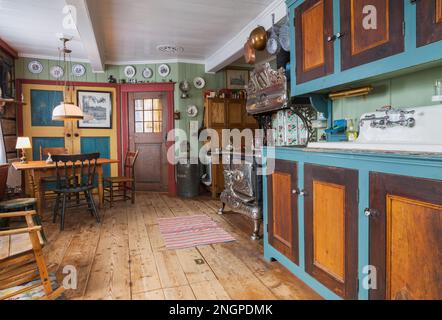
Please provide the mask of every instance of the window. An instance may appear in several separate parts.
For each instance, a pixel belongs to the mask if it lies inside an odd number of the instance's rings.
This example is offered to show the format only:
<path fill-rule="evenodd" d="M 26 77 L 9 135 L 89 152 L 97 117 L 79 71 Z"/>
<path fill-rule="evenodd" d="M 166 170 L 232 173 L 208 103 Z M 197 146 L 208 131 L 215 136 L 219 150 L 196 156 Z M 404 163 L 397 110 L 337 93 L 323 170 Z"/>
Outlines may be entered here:
<path fill-rule="evenodd" d="M 163 124 L 162 113 L 163 109 L 162 104 L 160 99 L 145 99 L 143 100 L 139 99 L 135 101 L 135 133 L 161 133 L 163 128 Z"/>

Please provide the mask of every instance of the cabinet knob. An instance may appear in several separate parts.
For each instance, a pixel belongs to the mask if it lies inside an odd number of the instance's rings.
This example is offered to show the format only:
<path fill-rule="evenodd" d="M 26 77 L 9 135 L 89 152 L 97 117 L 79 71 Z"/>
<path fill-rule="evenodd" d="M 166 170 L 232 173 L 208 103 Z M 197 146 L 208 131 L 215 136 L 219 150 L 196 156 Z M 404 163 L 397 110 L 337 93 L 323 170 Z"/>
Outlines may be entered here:
<path fill-rule="evenodd" d="M 375 217 L 379 216 L 379 212 L 376 209 L 366 208 L 364 211 L 365 216 L 369 218 L 371 217 Z"/>
<path fill-rule="evenodd" d="M 298 195 L 302 197 L 302 196 L 306 196 L 307 194 L 304 190 L 294 189 L 293 191 L 292 189 L 292 194 L 294 195 Z"/>
<path fill-rule="evenodd" d="M 327 40 L 328 42 L 332 42 L 336 40 L 337 39 L 336 35 L 331 35 L 333 36 L 328 36 Z"/>

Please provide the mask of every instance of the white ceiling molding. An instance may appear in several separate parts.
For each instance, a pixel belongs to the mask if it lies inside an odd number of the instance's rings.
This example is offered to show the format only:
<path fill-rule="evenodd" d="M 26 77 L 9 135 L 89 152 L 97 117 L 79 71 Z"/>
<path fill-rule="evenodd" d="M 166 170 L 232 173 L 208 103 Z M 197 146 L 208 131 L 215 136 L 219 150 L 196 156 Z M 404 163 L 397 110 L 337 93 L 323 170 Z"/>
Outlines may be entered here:
<path fill-rule="evenodd" d="M 83 45 L 86 52 L 92 68 L 93 73 L 103 73 L 105 70 L 104 57 L 101 49 L 102 47 L 98 41 L 100 36 L 96 34 L 96 28 L 94 28 L 93 20 L 91 17 L 88 5 L 87 0 L 65 0 L 66 4 L 75 7 L 76 11 L 76 18 L 75 24 Z"/>
<path fill-rule="evenodd" d="M 170 59 L 149 60 L 129 61 L 106 61 L 107 66 L 108 65 L 142 65 L 153 64 L 172 63 L 181 63 L 196 64 L 205 65 L 205 61 L 203 60 L 184 59 L 180 58 L 172 58 Z"/>
<path fill-rule="evenodd" d="M 59 61 L 61 57 L 45 55 L 40 55 L 24 53 L 20 53 L 17 55 L 21 58 L 31 59 L 42 60 L 48 60 Z M 71 57 L 71 60 L 74 62 L 85 63 L 90 63 L 89 59 L 83 59 L 79 58 Z"/>
<path fill-rule="evenodd" d="M 275 0 L 260 14 L 245 27 L 232 39 L 218 50 L 206 60 L 206 72 L 210 73 L 219 71 L 220 70 L 239 59 L 243 53 L 243 47 L 252 30 L 260 25 L 269 30 L 272 25 L 272 14 L 275 13 L 275 22 L 277 22 L 284 18 L 287 14 L 287 8 L 285 0 Z"/>

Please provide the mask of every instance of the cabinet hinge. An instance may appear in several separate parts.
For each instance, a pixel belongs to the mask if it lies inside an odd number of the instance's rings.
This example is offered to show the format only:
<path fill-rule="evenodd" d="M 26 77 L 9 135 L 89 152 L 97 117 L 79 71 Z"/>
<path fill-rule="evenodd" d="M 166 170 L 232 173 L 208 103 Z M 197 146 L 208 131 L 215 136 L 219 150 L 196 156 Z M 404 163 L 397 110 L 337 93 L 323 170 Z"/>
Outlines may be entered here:
<path fill-rule="evenodd" d="M 403 35 L 405 38 L 406 28 L 406 23 L 404 20 L 402 23 L 402 29 Z"/>
<path fill-rule="evenodd" d="M 357 192 L 357 202 L 359 205 L 360 201 L 360 190 L 358 187 Z"/>

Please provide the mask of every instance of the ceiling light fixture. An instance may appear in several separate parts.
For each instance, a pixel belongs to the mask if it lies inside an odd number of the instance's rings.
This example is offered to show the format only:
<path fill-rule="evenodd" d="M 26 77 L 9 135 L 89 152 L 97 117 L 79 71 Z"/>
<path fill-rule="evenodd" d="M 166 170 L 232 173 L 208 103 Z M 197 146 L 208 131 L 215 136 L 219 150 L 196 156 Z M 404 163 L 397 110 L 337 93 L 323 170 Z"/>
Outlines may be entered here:
<path fill-rule="evenodd" d="M 164 53 L 173 55 L 174 54 L 179 54 L 183 52 L 184 52 L 184 48 L 182 47 L 171 45 L 158 45 L 157 48 L 158 51 Z"/>
<path fill-rule="evenodd" d="M 66 73 L 63 91 L 64 99 L 58 106 L 54 108 L 52 116 L 52 121 L 76 121 L 84 119 L 84 115 L 82 110 L 78 106 L 74 104 L 72 99 L 74 90 L 72 85 L 72 90 L 68 89 L 70 88 L 69 84 L 70 72 L 72 63 L 70 55 L 72 51 L 66 47 L 66 43 L 71 40 L 65 37 L 60 39 L 63 43 L 63 47 L 59 49 L 59 61 L 61 64 L 61 54 L 63 57 L 64 69 Z"/>

